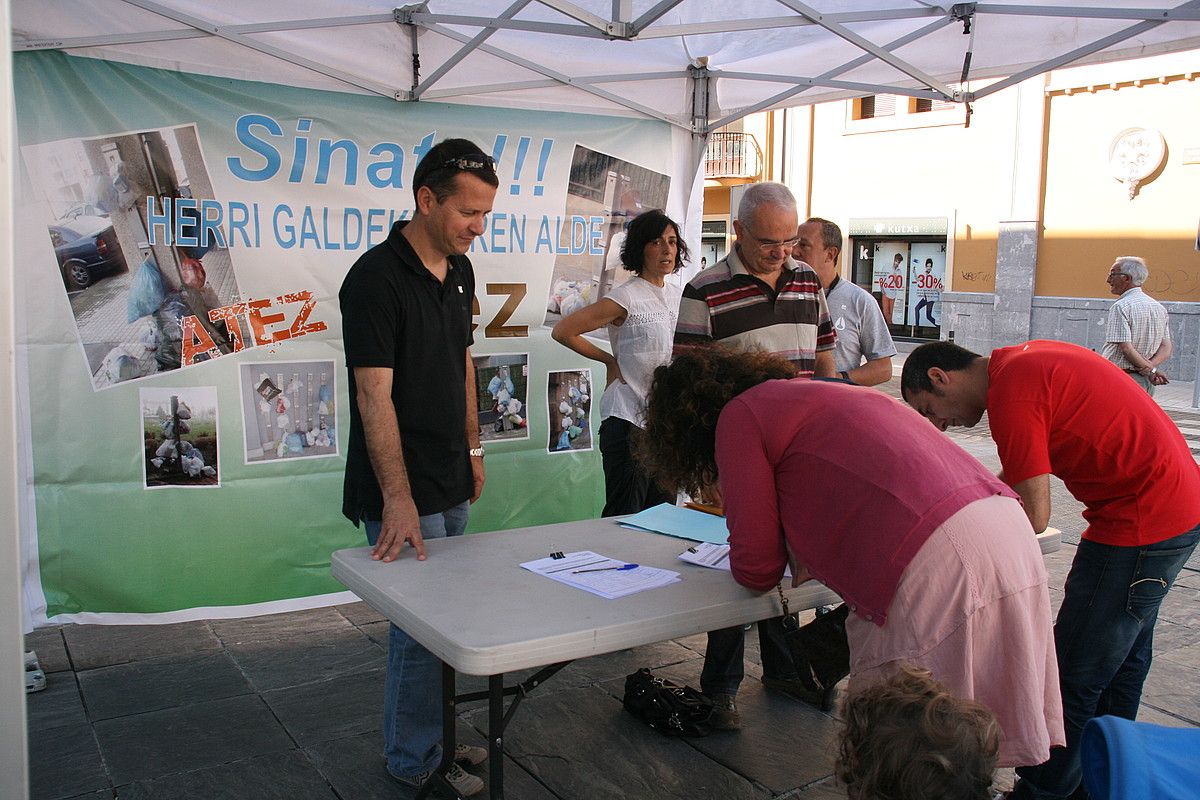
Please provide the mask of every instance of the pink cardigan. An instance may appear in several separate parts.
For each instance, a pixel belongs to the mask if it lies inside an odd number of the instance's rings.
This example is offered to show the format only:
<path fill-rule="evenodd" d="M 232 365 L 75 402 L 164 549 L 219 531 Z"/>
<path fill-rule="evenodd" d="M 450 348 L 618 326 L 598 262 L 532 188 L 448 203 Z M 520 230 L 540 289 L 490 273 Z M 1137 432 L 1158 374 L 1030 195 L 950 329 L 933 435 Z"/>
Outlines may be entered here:
<path fill-rule="evenodd" d="M 977 499 L 997 494 L 1016 498 L 1015 494 L 977 461 L 910 408 L 874 389 L 802 379 L 768 381 L 734 398 L 721 413 L 716 431 L 716 457 L 730 536 L 730 561 L 734 579 L 750 588 L 765 592 L 779 582 L 788 563 L 784 540 L 816 579 L 840 594 L 859 616 L 882 626 L 903 571 L 934 530 L 956 512 Z"/>

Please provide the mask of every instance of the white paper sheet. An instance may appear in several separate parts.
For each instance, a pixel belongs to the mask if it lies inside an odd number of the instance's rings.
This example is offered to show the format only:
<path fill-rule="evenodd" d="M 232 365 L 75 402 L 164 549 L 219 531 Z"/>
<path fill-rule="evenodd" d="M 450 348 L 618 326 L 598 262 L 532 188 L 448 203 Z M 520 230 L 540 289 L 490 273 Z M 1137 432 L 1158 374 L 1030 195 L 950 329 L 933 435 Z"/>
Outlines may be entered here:
<path fill-rule="evenodd" d="M 680 581 L 679 573 L 641 565 L 631 569 L 600 569 L 607 567 L 620 567 L 628 563 L 621 560 L 609 558 L 590 551 L 579 551 L 565 554 L 561 559 L 549 557 L 519 564 L 523 568 L 551 579 L 610 599 L 614 599 Z"/>

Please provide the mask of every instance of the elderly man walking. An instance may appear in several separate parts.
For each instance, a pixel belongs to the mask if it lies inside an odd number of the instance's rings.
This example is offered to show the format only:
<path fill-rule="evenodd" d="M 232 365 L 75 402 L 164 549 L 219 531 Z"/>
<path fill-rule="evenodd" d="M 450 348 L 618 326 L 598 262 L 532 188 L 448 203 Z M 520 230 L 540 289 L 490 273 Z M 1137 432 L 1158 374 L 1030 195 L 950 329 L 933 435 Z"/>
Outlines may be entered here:
<path fill-rule="evenodd" d="M 1106 328 L 1106 342 L 1101 354 L 1122 369 L 1153 397 L 1156 386 L 1168 383 L 1168 377 L 1160 367 L 1170 356 L 1172 352 L 1167 313 L 1162 304 L 1145 294 L 1141 287 L 1148 276 L 1149 271 L 1144 259 L 1132 256 L 1123 256 L 1116 259 L 1109 272 L 1107 280 L 1111 293 L 1120 297 L 1109 310 Z"/>

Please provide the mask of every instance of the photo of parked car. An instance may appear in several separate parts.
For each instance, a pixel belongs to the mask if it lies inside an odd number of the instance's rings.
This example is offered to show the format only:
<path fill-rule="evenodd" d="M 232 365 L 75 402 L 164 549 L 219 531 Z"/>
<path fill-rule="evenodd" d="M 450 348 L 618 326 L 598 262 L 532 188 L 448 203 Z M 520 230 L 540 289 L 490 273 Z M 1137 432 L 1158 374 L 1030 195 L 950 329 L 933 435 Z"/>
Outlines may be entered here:
<path fill-rule="evenodd" d="M 93 284 L 100 276 L 127 270 L 127 265 L 111 221 L 105 217 L 82 215 L 48 227 L 64 283 L 68 291 L 82 290 Z"/>

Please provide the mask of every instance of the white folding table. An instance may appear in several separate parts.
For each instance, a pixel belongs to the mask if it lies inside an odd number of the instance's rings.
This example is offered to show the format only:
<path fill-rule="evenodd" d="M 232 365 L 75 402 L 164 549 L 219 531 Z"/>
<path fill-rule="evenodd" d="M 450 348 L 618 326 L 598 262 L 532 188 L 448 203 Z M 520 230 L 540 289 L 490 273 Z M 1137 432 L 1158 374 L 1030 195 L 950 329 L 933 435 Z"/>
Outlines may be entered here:
<path fill-rule="evenodd" d="M 727 572 L 686 564 L 677 558 L 691 543 L 674 537 L 622 528 L 611 518 L 558 524 L 426 541 L 427 561 L 419 562 L 409 548 L 395 562 L 372 561 L 368 547 L 339 550 L 331 557 L 332 576 L 434 654 L 443 664 L 443 760 L 435 779 L 426 784 L 418 798 L 437 785 L 458 796 L 442 777 L 453 761 L 456 703 L 485 699 L 489 700 L 489 780 L 492 799 L 503 798 L 503 732 L 523 696 L 572 660 L 775 617 L 782 613 L 777 592 L 758 594 L 735 583 Z M 614 559 L 680 572 L 680 582 L 612 600 L 549 579 L 519 567 L 520 563 L 578 550 L 591 550 Z M 840 597 L 819 583 L 812 581 L 784 591 L 793 611 L 840 602 Z M 488 691 L 456 696 L 455 674 L 489 676 Z M 504 687 L 503 674 L 536 666 L 544 668 L 518 685 Z M 1051 530 L 1039 537 L 1043 553 L 1058 549 L 1058 531 Z M 506 712 L 503 697 L 514 696 Z"/>

